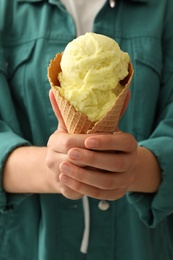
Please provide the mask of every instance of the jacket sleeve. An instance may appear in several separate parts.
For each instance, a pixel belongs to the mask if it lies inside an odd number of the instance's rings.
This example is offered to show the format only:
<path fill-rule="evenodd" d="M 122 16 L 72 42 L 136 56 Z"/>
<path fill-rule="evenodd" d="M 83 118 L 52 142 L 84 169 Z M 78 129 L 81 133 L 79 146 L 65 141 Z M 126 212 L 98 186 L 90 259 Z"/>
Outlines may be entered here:
<path fill-rule="evenodd" d="M 158 104 L 156 127 L 148 140 L 144 140 L 139 143 L 139 146 L 145 147 L 155 154 L 157 158 L 161 168 L 162 174 L 162 181 L 158 190 L 156 194 L 134 193 L 128 193 L 127 196 L 128 200 L 135 208 L 138 212 L 141 219 L 147 226 L 154 227 L 161 221 L 169 215 L 173 213 L 173 31 L 171 27 L 171 22 L 173 19 L 172 15 L 173 9 L 172 1 L 167 1 L 170 5 L 170 7 L 168 3 L 167 7 L 165 19 L 165 23 L 163 29 L 163 65 L 161 83 L 160 94 Z"/>
<path fill-rule="evenodd" d="M 0 48 L 0 211 L 3 211 L 6 207 L 8 203 L 7 195 L 3 189 L 3 185 L 2 180 L 4 165 L 6 161 L 9 154 L 17 147 L 25 145 L 29 145 L 29 142 L 24 139 L 21 134 L 19 126 L 15 112 L 15 110 L 11 96 L 8 83 L 7 81 L 6 68 L 6 64 L 3 52 L 3 49 L 1 45 Z M 22 194 L 20 199 L 25 196 Z M 18 200 L 19 198 L 21 196 L 18 196 Z"/>

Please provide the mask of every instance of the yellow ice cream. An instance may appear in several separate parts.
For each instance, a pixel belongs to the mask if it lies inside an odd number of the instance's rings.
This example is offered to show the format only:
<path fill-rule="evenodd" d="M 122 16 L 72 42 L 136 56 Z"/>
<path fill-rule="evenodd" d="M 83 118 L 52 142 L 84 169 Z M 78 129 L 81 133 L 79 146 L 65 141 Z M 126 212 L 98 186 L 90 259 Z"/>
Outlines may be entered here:
<path fill-rule="evenodd" d="M 66 99 L 74 106 L 76 110 L 86 115 L 90 121 L 97 122 L 109 110 L 111 109 L 117 96 L 121 91 L 123 87 L 118 83 L 128 75 L 128 66 L 130 59 L 128 54 L 120 50 L 118 44 L 112 39 L 103 35 L 92 33 L 86 33 L 86 34 L 78 37 L 67 45 L 62 56 L 61 65 L 62 72 L 59 73 L 58 77 L 60 84 L 59 90 L 61 95 Z"/>

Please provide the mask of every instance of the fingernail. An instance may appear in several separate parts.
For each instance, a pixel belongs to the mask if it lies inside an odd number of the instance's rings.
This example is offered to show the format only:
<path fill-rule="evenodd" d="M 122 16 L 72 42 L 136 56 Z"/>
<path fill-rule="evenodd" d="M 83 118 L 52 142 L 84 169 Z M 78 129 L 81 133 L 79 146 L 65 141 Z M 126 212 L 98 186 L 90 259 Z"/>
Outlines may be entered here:
<path fill-rule="evenodd" d="M 86 140 L 86 144 L 87 148 L 94 148 L 98 147 L 98 141 L 95 139 L 91 138 Z"/>
<path fill-rule="evenodd" d="M 69 151 L 69 157 L 73 159 L 79 159 L 80 157 L 80 152 L 79 151 L 74 149 L 74 150 Z"/>

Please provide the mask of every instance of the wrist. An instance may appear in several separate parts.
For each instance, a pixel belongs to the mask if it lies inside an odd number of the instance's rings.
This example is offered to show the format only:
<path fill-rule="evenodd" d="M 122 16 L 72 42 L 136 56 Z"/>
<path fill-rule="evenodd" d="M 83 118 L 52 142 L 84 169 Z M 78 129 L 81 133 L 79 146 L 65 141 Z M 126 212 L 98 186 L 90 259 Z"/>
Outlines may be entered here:
<path fill-rule="evenodd" d="M 134 180 L 133 184 L 129 187 L 128 192 L 145 192 L 150 193 L 157 192 L 158 189 L 161 182 L 161 171 L 158 160 L 155 156 L 151 151 L 144 147 L 138 147 L 138 152 L 137 150 L 139 162 L 136 166 L 133 171 L 134 176 Z"/>

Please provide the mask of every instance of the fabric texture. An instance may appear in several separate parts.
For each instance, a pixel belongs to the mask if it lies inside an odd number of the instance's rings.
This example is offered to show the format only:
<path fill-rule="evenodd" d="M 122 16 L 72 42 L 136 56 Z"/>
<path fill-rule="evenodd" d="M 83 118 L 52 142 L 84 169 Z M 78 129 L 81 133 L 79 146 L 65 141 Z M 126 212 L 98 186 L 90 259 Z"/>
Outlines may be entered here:
<path fill-rule="evenodd" d="M 100 210 L 99 205 L 99 200 L 89 198 L 90 214 L 90 234 L 87 254 L 81 254 L 80 249 L 84 228 L 83 200 L 71 201 L 61 195 L 45 194 L 9 194 L 4 191 L 2 185 L 3 168 L 8 155 L 17 147 L 25 145 L 45 146 L 49 137 L 57 127 L 57 121 L 53 113 L 48 96 L 50 87 L 47 77 L 47 69 L 49 62 L 57 52 L 62 52 L 68 42 L 76 37 L 76 28 L 72 17 L 67 11 L 61 2 L 57 0 L 16 0 L 10 1 L 0 0 L 0 177 L 0 260 L 53 260 L 57 259 L 64 260 L 159 260 L 173 260 L 173 254 L 173 162 L 172 158 L 173 150 L 173 34 L 172 26 L 173 18 L 173 1 L 144 0 L 138 1 L 118 0 L 115 8 L 111 8 L 108 1 L 100 11 L 94 21 L 93 32 L 101 33 L 111 37 L 119 43 L 121 48 L 129 53 L 135 72 L 131 87 L 131 99 L 127 110 L 120 123 L 120 129 L 133 134 L 138 141 L 140 146 L 146 147 L 156 155 L 162 170 L 162 182 L 157 193 L 153 194 L 137 193 L 129 193 L 120 200 L 109 202 L 108 210 Z"/>

